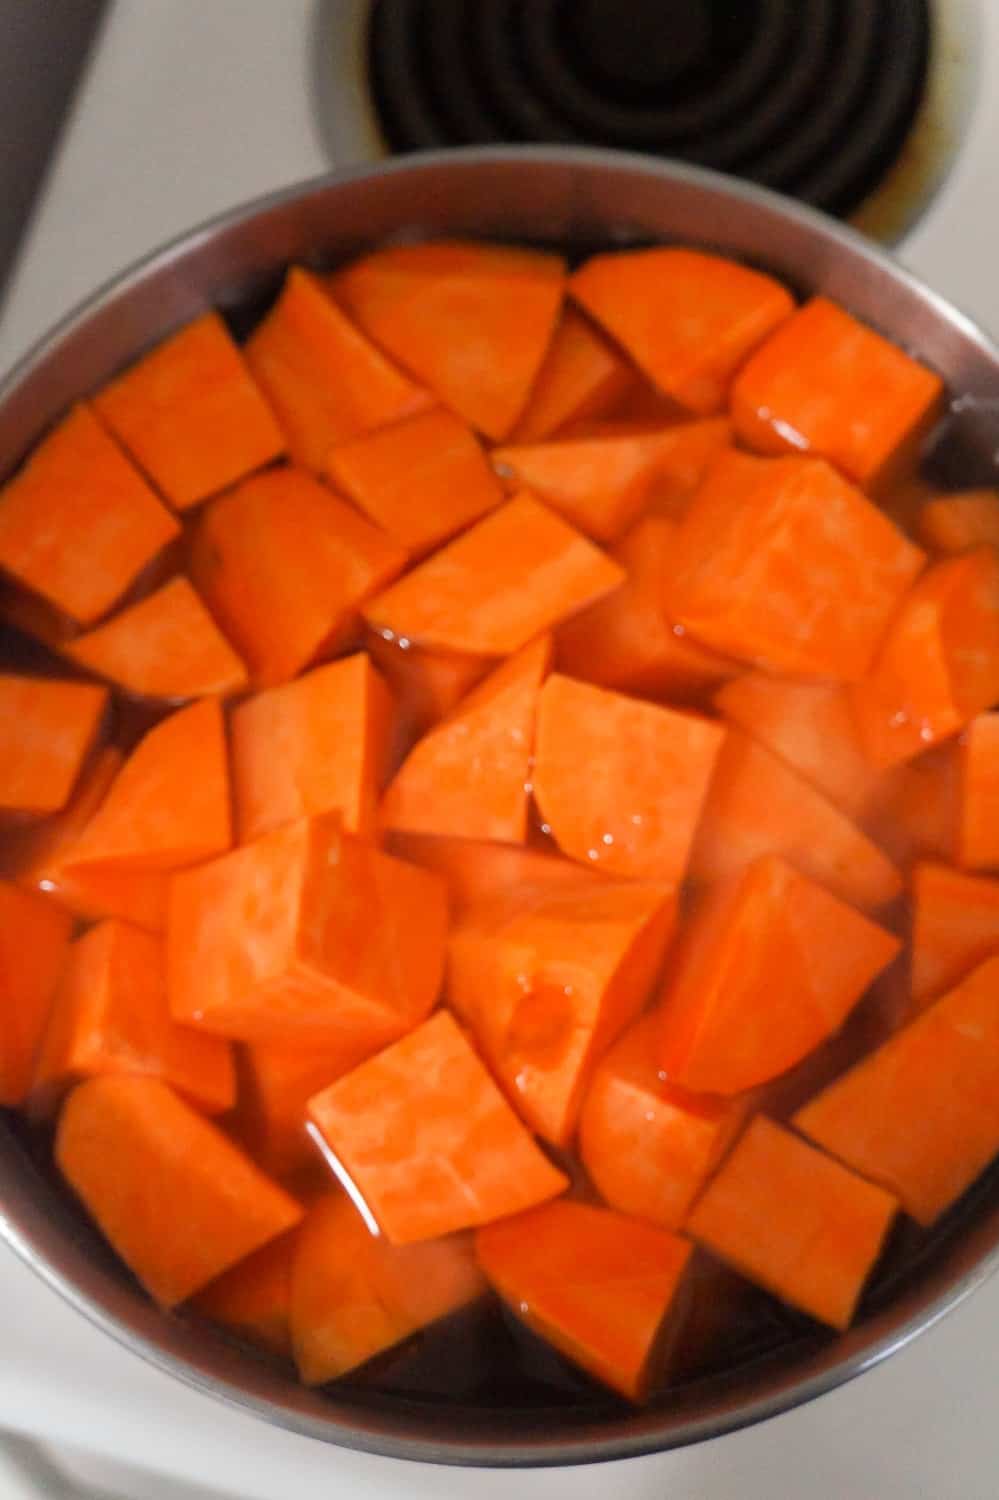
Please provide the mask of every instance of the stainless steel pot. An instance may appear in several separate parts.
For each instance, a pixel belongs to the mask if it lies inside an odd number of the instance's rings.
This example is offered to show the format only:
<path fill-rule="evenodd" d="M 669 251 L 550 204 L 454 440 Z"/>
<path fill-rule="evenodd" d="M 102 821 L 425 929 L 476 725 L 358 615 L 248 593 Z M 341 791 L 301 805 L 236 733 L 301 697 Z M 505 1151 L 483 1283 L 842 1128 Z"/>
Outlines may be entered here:
<path fill-rule="evenodd" d="M 288 261 L 330 264 L 391 238 L 466 233 L 546 242 L 577 252 L 635 242 L 678 240 L 720 249 L 768 268 L 802 292 L 823 290 L 918 354 L 944 376 L 955 400 L 938 455 L 969 482 L 999 481 L 999 352 L 970 321 L 908 275 L 889 256 L 842 226 L 766 192 L 705 172 L 603 151 L 499 147 L 415 157 L 334 175 L 267 197 L 198 228 L 117 278 L 61 324 L 16 368 L 0 389 L 0 473 L 9 472 L 57 415 L 145 348 L 211 303 L 248 322 L 273 291 Z M 896 1281 L 872 1299 L 859 1323 L 842 1337 L 803 1334 L 785 1353 L 725 1377 L 693 1384 L 662 1405 L 636 1413 L 564 1406 L 504 1412 L 362 1394 L 307 1392 L 277 1368 L 234 1349 L 204 1327 L 160 1314 L 124 1274 L 12 1127 L 0 1128 L 0 1234 L 44 1280 L 110 1336 L 192 1386 L 285 1428 L 327 1441 L 399 1457 L 465 1464 L 565 1464 L 633 1455 L 694 1442 L 773 1416 L 819 1395 L 887 1357 L 978 1287 L 999 1262 L 999 1172 L 988 1173 Z"/>

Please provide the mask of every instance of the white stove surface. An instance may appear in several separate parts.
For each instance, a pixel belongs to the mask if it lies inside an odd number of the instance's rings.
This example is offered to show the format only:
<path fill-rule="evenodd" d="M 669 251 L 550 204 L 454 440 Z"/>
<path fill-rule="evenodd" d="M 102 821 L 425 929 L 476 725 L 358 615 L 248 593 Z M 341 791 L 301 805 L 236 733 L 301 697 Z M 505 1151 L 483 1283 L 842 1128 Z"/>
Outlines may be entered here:
<path fill-rule="evenodd" d="M 517 1491 L 525 1500 L 595 1500 L 612 1489 L 640 1500 L 783 1500 L 805 1493 L 818 1500 L 993 1500 L 999 1490 L 999 1437 L 994 1394 L 999 1387 L 999 1278 L 900 1354 L 858 1381 L 776 1421 L 693 1448 L 609 1467 L 511 1474 L 437 1469 L 353 1454 L 280 1432 L 183 1387 L 116 1345 L 66 1306 L 7 1250 L 0 1246 L 0 1426 L 251 1500 L 325 1500 L 339 1492 L 357 1500 L 487 1500 Z M 334 9 L 303 0 L 116 0 L 34 221 L 0 324 L 0 369 L 5 369 L 62 313 L 128 262 L 207 216 L 250 197 L 328 169 L 328 138 L 341 128 L 340 161 L 353 159 L 363 138 L 349 109 L 322 135 L 315 110 L 313 44 L 322 15 L 339 17 L 349 46 L 362 0 L 334 0 Z M 900 252 L 912 269 L 999 334 L 999 221 L 994 144 L 999 141 L 999 2 L 983 0 L 984 78 L 965 145 L 944 188 Z"/>

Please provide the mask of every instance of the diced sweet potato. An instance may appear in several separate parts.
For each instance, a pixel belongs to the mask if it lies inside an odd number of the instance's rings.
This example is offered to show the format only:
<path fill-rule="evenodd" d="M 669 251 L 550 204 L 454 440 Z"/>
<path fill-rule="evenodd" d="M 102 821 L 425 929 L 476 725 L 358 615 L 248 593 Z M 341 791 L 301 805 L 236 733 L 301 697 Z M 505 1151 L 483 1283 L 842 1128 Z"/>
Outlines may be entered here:
<path fill-rule="evenodd" d="M 949 862 L 954 859 L 960 810 L 960 776 L 959 747 L 957 741 L 948 741 L 880 774 L 877 791 L 863 820 L 864 829 L 900 867 L 905 867 L 920 859 L 934 859 Z"/>
<path fill-rule="evenodd" d="M 239 1337 L 280 1356 L 291 1357 L 292 1349 L 290 1325 L 292 1264 L 299 1230 L 294 1230 L 269 1242 L 224 1272 L 195 1295 L 191 1304 L 196 1311 L 229 1329 Z"/>
<path fill-rule="evenodd" d="M 199 595 L 186 578 L 178 577 L 86 634 L 79 635 L 63 649 L 69 658 L 132 694 L 153 698 L 178 699 L 230 694 L 247 685 L 246 667 L 214 622 Z"/>
<path fill-rule="evenodd" d="M 168 942 L 170 1004 L 176 1020 L 245 1040 L 334 1044 L 384 1045 L 423 1019 L 434 1004 L 442 977 L 447 907 L 442 882 L 429 872 L 407 865 L 341 832 L 339 813 L 296 822 L 175 878 L 171 888 Z"/>
<path fill-rule="evenodd" d="M 775 854 L 846 901 L 867 911 L 888 904 L 901 892 L 901 878 L 888 857 L 837 808 L 762 745 L 732 728 L 721 751 L 691 855 L 690 874 L 699 883 L 720 881 L 738 872 L 764 854 Z"/>
<path fill-rule="evenodd" d="M 931 566 L 903 600 L 867 676 L 852 688 L 852 705 L 865 753 L 874 767 L 891 766 L 911 758 L 938 741 L 956 733 L 999 700 L 999 554 L 988 546 Z"/>
<path fill-rule="evenodd" d="M 225 1270 L 300 1221 L 301 1206 L 254 1166 L 218 1129 L 181 1100 L 159 1079 L 110 1074 L 86 1080 L 72 1092 L 60 1116 L 55 1145 L 56 1164 L 114 1249 L 160 1305 L 169 1308 L 187 1299 Z"/>
<path fill-rule="evenodd" d="M 28 1095 L 38 1047 L 48 1021 L 54 996 L 67 955 L 72 924 L 71 915 L 37 895 L 4 881 L 0 881 L 0 1080 L 0 1104 L 6 1107 L 22 1106 Z"/>
<path fill-rule="evenodd" d="M 671 699 L 691 698 L 714 686 L 738 670 L 736 664 L 697 643 L 676 628 L 669 617 L 669 587 L 677 524 L 661 515 L 649 515 L 637 522 L 609 553 L 628 573 L 623 586 L 561 625 L 556 634 L 557 668 L 567 675 L 625 692 Z"/>
<path fill-rule="evenodd" d="M 619 539 L 637 520 L 658 490 L 660 475 L 667 495 L 673 488 L 671 470 L 676 468 L 676 435 L 684 429 L 677 425 L 656 430 L 611 431 L 590 436 L 575 436 L 538 444 L 495 448 L 492 458 L 497 473 L 512 492 L 524 487 L 592 538 L 605 543 Z"/>
<path fill-rule="evenodd" d="M 503 1097 L 450 1013 L 442 1011 L 309 1101 L 309 1115 L 382 1232 L 394 1245 L 426 1240 L 522 1211 L 565 1190 L 567 1179 L 547 1160 Z"/>
<path fill-rule="evenodd" d="M 72 944 L 38 1055 L 32 1087 L 33 1104 L 47 1114 L 71 1086 L 86 1077 L 106 1073 L 126 1073 L 161 1078 L 207 1114 L 223 1113 L 235 1102 L 235 1077 L 230 1048 L 225 1041 L 177 1024 L 170 1016 L 166 988 L 166 960 L 162 940 L 118 920 L 100 922 Z"/>
<path fill-rule="evenodd" d="M 256 687 L 273 686 L 294 676 L 321 652 L 339 642 L 354 625 L 361 603 L 402 571 L 407 555 L 398 545 L 302 470 L 280 467 L 249 480 L 208 505 L 193 533 L 190 564 L 193 581 L 247 664 Z"/>
<path fill-rule="evenodd" d="M 692 1247 L 688 1241 L 665 1230 L 611 1211 L 576 1202 L 559 1201 L 478 1230 L 475 1250 L 485 1274 L 515 1315 L 572 1361 L 632 1401 L 643 1401 L 670 1313 L 681 1304 L 683 1285 Z"/>
<path fill-rule="evenodd" d="M 851 1321 L 861 1292 L 898 1210 L 897 1199 L 760 1115 L 753 1121 L 694 1208 L 687 1225 L 690 1234 L 713 1253 L 785 1301 L 835 1328 L 845 1329 Z"/>
<path fill-rule="evenodd" d="M 101 419 L 166 498 L 179 510 L 185 510 L 282 455 L 285 441 L 273 414 L 251 378 L 242 355 L 217 312 L 208 312 L 164 341 L 96 394 L 92 402 Z"/>
<path fill-rule="evenodd" d="M 578 889 L 581 877 L 600 878 L 599 870 L 587 869 L 554 853 L 506 844 L 394 831 L 389 836 L 389 850 L 403 859 L 436 872 L 447 884 L 452 918 L 456 923 L 477 907 L 527 887 L 541 890 L 568 886 Z"/>
<path fill-rule="evenodd" d="M 793 1117 L 796 1128 L 851 1167 L 897 1195 L 906 1211 L 922 1225 L 930 1225 L 962 1194 L 999 1150 L 999 958 L 990 958 L 878 1049 L 829 1085 Z"/>
<path fill-rule="evenodd" d="M 448 715 L 488 672 L 493 664 L 491 657 L 427 650 L 415 645 L 405 636 L 401 644 L 389 629 L 383 634 L 366 628 L 363 637 L 364 648 L 390 688 L 395 706 L 395 731 L 391 763 L 396 766 L 420 736 Z"/>
<path fill-rule="evenodd" d="M 408 417 L 430 405 L 429 395 L 397 369 L 335 305 L 316 276 L 300 267 L 291 267 L 276 304 L 256 328 L 245 346 L 245 357 L 254 376 L 277 415 L 293 460 L 314 471 L 322 472 L 331 446 Z"/>
<path fill-rule="evenodd" d="M 930 861 L 916 865 L 912 879 L 912 947 L 911 980 L 913 1001 L 921 1007 L 945 992 L 992 955 L 999 954 L 999 881 L 975 876 Z"/>
<path fill-rule="evenodd" d="M 136 746 L 95 814 L 64 859 L 69 873 L 78 867 L 108 867 L 117 872 L 136 871 L 158 873 L 176 870 L 221 853 L 231 844 L 230 796 L 225 726 L 219 701 L 207 698 L 175 712 L 155 725 Z"/>
<path fill-rule="evenodd" d="M 999 489 L 974 489 L 953 493 L 937 494 L 926 500 L 918 511 L 917 524 L 920 540 L 931 551 L 948 555 L 956 555 L 985 544 L 999 548 Z"/>
<path fill-rule="evenodd" d="M 659 1059 L 667 1080 L 691 1091 L 733 1095 L 758 1086 L 788 1070 L 837 1030 L 869 985 L 900 951 L 900 941 L 777 857 L 759 859 L 709 893 L 687 927 L 663 994 Z"/>
<path fill-rule="evenodd" d="M 333 294 L 371 337 L 469 424 L 496 441 L 505 437 L 523 411 L 549 345 L 562 304 L 565 264 L 559 256 L 512 247 L 457 241 L 442 242 L 388 246 L 357 260 L 329 280 Z"/>
<path fill-rule="evenodd" d="M 35 449 L 21 470 L 0 491 L 0 567 L 81 625 L 93 622 L 116 602 L 144 568 L 180 531 L 177 523 L 85 405 L 78 405 Z"/>
<path fill-rule="evenodd" d="M 469 1027 L 493 1073 L 525 1121 L 544 1138 L 563 1147 L 571 1140 L 590 1073 L 599 1056 L 642 1009 L 657 977 L 676 919 L 676 896 L 670 885 L 598 881 L 583 876 L 576 882 L 520 887 L 473 907 L 452 933 L 449 946 L 447 997 L 452 1007 Z"/>
<path fill-rule="evenodd" d="M 263 692 L 238 705 L 231 717 L 233 784 L 240 841 L 245 843 L 299 818 L 339 809 L 346 830 L 366 834 L 372 830 L 390 742 L 393 709 L 390 694 L 365 653 L 358 654 L 321 666 L 295 681 Z"/>
<path fill-rule="evenodd" d="M 593 864 L 612 875 L 676 882 L 682 880 L 708 786 L 724 737 L 724 729 L 708 720 L 630 698 L 554 673 L 542 688 L 538 716 L 533 790 L 541 813 L 559 847 L 574 859 Z"/>
<path fill-rule="evenodd" d="M 609 593 L 624 580 L 624 572 L 584 537 L 526 493 L 511 500 L 369 602 L 363 612 L 371 627 L 422 646 L 488 656 L 508 655 L 545 630 Z"/>
<path fill-rule="evenodd" d="M 820 458 L 763 459 L 732 451 L 716 458 L 677 533 L 670 596 L 672 614 L 698 641 L 757 666 L 799 677 L 855 681 L 865 676 L 896 608 L 923 565 L 924 555 L 869 500 Z"/>
<path fill-rule="evenodd" d="M 241 1051 L 239 1080 L 238 1133 L 253 1156 L 269 1173 L 284 1178 L 319 1162 L 316 1146 L 306 1132 L 308 1100 L 380 1050 L 380 1042 L 346 1037 L 337 1042 L 301 1043 L 297 1046 L 279 1042 L 248 1043 Z"/>
<path fill-rule="evenodd" d="M 43 892 L 71 913 L 89 920 L 115 916 L 155 932 L 166 926 L 167 874 L 74 865 L 74 849 L 81 833 L 89 825 L 122 767 L 124 757 L 116 747 L 108 745 L 99 750 L 82 774 L 71 801 L 61 813 L 18 829 L 4 841 L 3 868 L 24 888 Z"/>
<path fill-rule="evenodd" d="M 307 1385 L 318 1385 L 341 1376 L 432 1323 L 475 1300 L 487 1289 L 476 1261 L 470 1235 L 456 1235 L 400 1247 L 370 1233 L 354 1206 L 341 1194 L 329 1194 L 314 1202 L 297 1234 L 292 1274 L 291 1322 L 294 1353 L 301 1378 Z"/>
<path fill-rule="evenodd" d="M 961 773 L 960 804 L 956 843 L 957 862 L 967 869 L 994 869 L 999 867 L 999 713 L 983 713 L 972 720 L 962 735 L 959 753 Z"/>
<path fill-rule="evenodd" d="M 419 740 L 388 787 L 382 803 L 381 820 L 386 828 L 523 844 L 525 840 L 538 696 L 551 659 L 551 637 L 542 636 L 505 661 L 470 693 L 447 718 Z"/>
<path fill-rule="evenodd" d="M 832 461 L 848 478 L 865 487 L 886 482 L 913 464 L 921 442 L 939 411 L 943 390 L 941 378 L 828 299 L 816 296 L 772 334 L 741 371 L 732 389 L 731 409 L 738 435 L 751 447 L 768 454 L 807 449 Z"/>
<path fill-rule="evenodd" d="M 570 279 L 569 290 L 576 301 L 621 344 L 660 390 L 698 414 L 709 415 L 723 407 L 731 378 L 752 350 L 792 313 L 794 304 L 789 292 L 775 280 L 728 259 L 682 248 L 666 247 L 592 256 Z"/>
<path fill-rule="evenodd" d="M 597 1065 L 583 1103 L 579 1121 L 579 1155 L 585 1169 L 604 1200 L 614 1209 L 677 1231 L 682 1227 L 692 1202 L 746 1120 L 747 1102 L 741 1099 L 726 1099 L 690 1093 L 664 1081 L 658 1058 L 660 1025 L 658 1015 L 651 1013 L 634 1022 Z"/>
<path fill-rule="evenodd" d="M 331 449 L 324 469 L 335 488 L 348 497 L 375 523 L 416 557 L 425 554 L 496 507 L 503 500 L 503 490 L 474 434 L 460 419 L 442 408 L 433 409 Z"/>
<path fill-rule="evenodd" d="M 530 393 L 529 399 L 510 435 L 510 440 L 519 443 L 539 442 L 550 437 L 568 424 L 597 418 L 611 411 L 632 387 L 635 377 L 631 365 L 582 314 L 568 304 L 563 309 Z"/>
<path fill-rule="evenodd" d="M 2 674 L 0 678 L 0 808 L 11 812 L 42 813 L 63 809 L 70 797 L 85 759 L 98 734 L 108 701 L 107 689 L 84 683 Z"/>
<path fill-rule="evenodd" d="M 722 686 L 714 695 L 714 704 L 726 719 L 763 744 L 851 818 L 862 820 L 881 792 L 886 777 L 872 767 L 864 753 L 854 719 L 848 690 L 839 684 L 787 681 L 759 672 L 750 672 Z"/>

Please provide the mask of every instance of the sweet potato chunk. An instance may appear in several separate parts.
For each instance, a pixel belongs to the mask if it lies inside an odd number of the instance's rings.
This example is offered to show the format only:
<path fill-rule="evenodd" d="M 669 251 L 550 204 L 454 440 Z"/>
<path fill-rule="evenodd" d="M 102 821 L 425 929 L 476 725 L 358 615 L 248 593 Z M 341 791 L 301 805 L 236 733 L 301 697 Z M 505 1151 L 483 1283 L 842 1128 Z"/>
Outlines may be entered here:
<path fill-rule="evenodd" d="M 828 299 L 816 296 L 772 334 L 741 371 L 733 387 L 731 406 L 737 433 L 751 447 L 765 453 L 808 450 L 827 458 L 856 483 L 868 487 L 904 471 L 911 463 L 940 406 L 944 386 L 938 376 Z"/>
<path fill-rule="evenodd" d="M 329 297 L 319 279 L 301 267 L 291 267 L 276 304 L 251 335 L 244 350 L 251 371 L 278 416 L 292 459 L 315 472 L 323 472 L 330 447 L 414 414 L 430 405 L 429 395 L 397 369 Z"/>
<path fill-rule="evenodd" d="M 796 1064 L 838 1028 L 869 985 L 900 951 L 900 941 L 777 857 L 764 857 L 709 894 L 688 925 L 664 992 L 659 1059 L 667 1080 L 692 1091 L 733 1095 L 763 1084 Z"/>
<path fill-rule="evenodd" d="M 921 1224 L 931 1225 L 974 1180 L 999 1150 L 999 959 L 992 957 L 895 1035 L 826 1088 L 793 1116 L 796 1128 L 852 1168 L 896 1194 L 905 1210 Z"/>
<path fill-rule="evenodd" d="M 679 1302 L 691 1251 L 691 1243 L 670 1232 L 611 1211 L 576 1202 L 559 1201 L 478 1230 L 475 1250 L 484 1272 L 512 1311 L 571 1360 L 634 1402 L 643 1401 L 666 1319 Z"/>
<path fill-rule="evenodd" d="M 569 289 L 574 299 L 626 349 L 659 389 L 694 412 L 708 416 L 723 407 L 731 379 L 748 354 L 793 312 L 794 302 L 786 289 L 773 279 L 728 259 L 692 250 L 672 247 L 610 253 L 592 257 L 570 278 Z"/>
<path fill-rule="evenodd" d="M 365 605 L 364 616 L 376 631 L 421 646 L 487 656 L 508 655 L 526 644 L 530 639 L 610 592 L 624 580 L 624 572 L 586 539 L 526 493 L 511 500 Z"/>
<path fill-rule="evenodd" d="M 378 1226 L 393 1244 L 402 1245 L 434 1238 L 518 1212 L 563 1192 L 568 1180 L 545 1157 L 499 1091 L 458 1025 L 447 1011 L 440 1011 L 406 1036 L 309 1101 L 309 1115 Z"/>
<path fill-rule="evenodd" d="M 246 663 L 256 687 L 274 686 L 294 676 L 323 650 L 338 644 L 356 622 L 358 609 L 365 599 L 401 572 L 407 556 L 402 548 L 302 470 L 278 468 L 251 479 L 211 503 L 202 514 L 192 538 L 190 567 L 193 581 Z"/>
<path fill-rule="evenodd" d="M 616 1042 L 597 1065 L 585 1097 L 579 1121 L 579 1155 L 588 1174 L 604 1200 L 615 1209 L 673 1230 L 681 1229 L 693 1201 L 745 1121 L 747 1101 L 694 1094 L 665 1081 L 659 1061 L 659 1017 L 653 1012 L 638 1019 Z"/>
<path fill-rule="evenodd" d="M 416 557 L 425 554 L 502 503 L 503 491 L 472 431 L 453 414 L 441 408 L 433 409 L 331 449 L 324 468 L 333 486 L 353 501 L 366 515 Z"/>
<path fill-rule="evenodd" d="M 495 441 L 505 437 L 523 410 L 551 340 L 562 303 L 565 263 L 557 256 L 519 248 L 459 241 L 442 242 L 389 246 L 362 257 L 330 279 L 333 294 L 371 338 L 469 424 Z"/>
<path fill-rule="evenodd" d="M 606 874 L 675 882 L 682 879 L 714 766 L 724 739 L 724 729 L 706 719 L 636 700 L 554 673 L 542 688 L 538 716 L 533 789 L 542 815 L 559 847 L 574 859 L 599 866 Z"/>
<path fill-rule="evenodd" d="M 448 717 L 417 743 L 388 787 L 382 804 L 381 819 L 385 827 L 417 832 L 521 843 L 525 840 L 538 697 L 551 657 L 551 638 L 543 635 L 503 663 L 469 694 Z"/>
<path fill-rule="evenodd" d="M 70 659 L 132 694 L 153 698 L 180 699 L 229 694 L 243 688 L 248 680 L 245 666 L 214 622 L 205 605 L 187 579 L 178 577 L 90 632 L 78 636 L 64 648 Z"/>
<path fill-rule="evenodd" d="M 782 1299 L 837 1329 L 848 1327 L 861 1292 L 899 1207 L 894 1196 L 855 1174 L 762 1116 L 756 1117 L 704 1193 L 688 1220 L 688 1233 L 714 1253 Z"/>
<path fill-rule="evenodd" d="M 169 337 L 94 396 L 94 409 L 152 482 L 176 509 L 185 510 L 281 456 L 285 442 L 273 414 L 250 375 L 242 355 L 218 314 L 210 311 Z"/>
<path fill-rule="evenodd" d="M 170 1004 L 175 1019 L 244 1040 L 333 1044 L 384 1045 L 423 1019 L 434 1004 L 442 977 L 446 920 L 445 893 L 438 877 L 384 854 L 341 831 L 339 813 L 293 823 L 174 879 L 171 889 L 168 936 Z"/>
<path fill-rule="evenodd" d="M 178 524 L 98 422 L 88 405 L 77 405 L 35 449 L 21 470 L 0 491 L 0 567 L 79 624 L 90 624 L 113 606 L 149 562 L 180 532 Z"/>
<path fill-rule="evenodd" d="M 716 458 L 677 533 L 669 599 L 674 618 L 698 641 L 753 664 L 796 677 L 856 681 L 866 674 L 896 608 L 923 565 L 924 555 L 868 499 L 819 458 L 761 459 L 733 451 Z"/>
<path fill-rule="evenodd" d="M 299 818 L 340 810 L 346 830 L 366 834 L 372 830 L 391 734 L 392 704 L 386 685 L 363 652 L 322 666 L 291 683 L 267 690 L 241 703 L 232 714 L 231 729 L 233 782 L 240 841 L 245 843 Z"/>
<path fill-rule="evenodd" d="M 295 1200 L 273 1183 L 218 1130 L 157 1079 L 110 1074 L 86 1080 L 72 1092 L 60 1116 L 54 1153 L 58 1167 L 112 1246 L 160 1305 L 169 1308 L 187 1299 L 221 1273 L 298 1222 L 303 1211 Z"/>
<path fill-rule="evenodd" d="M 71 915 L 38 895 L 5 881 L 0 881 L 0 1104 L 7 1107 L 21 1106 L 28 1097 L 37 1051 L 48 1021 L 56 989 L 66 960 L 72 925 Z"/>
<path fill-rule="evenodd" d="M 598 1057 L 643 1007 L 657 976 L 676 920 L 676 896 L 670 885 L 599 881 L 583 876 L 574 883 L 523 886 L 473 906 L 451 934 L 446 992 L 451 1005 L 471 1030 L 488 1064 L 525 1120 L 544 1138 L 563 1147 L 571 1140 L 589 1075 Z"/>
<path fill-rule="evenodd" d="M 329 1194 L 312 1204 L 296 1238 L 291 1284 L 291 1329 L 294 1354 L 302 1381 L 315 1386 L 341 1376 L 432 1323 L 477 1299 L 485 1290 L 486 1282 L 475 1260 L 471 1236 L 459 1234 L 410 1245 L 395 1245 L 371 1233 L 351 1202 L 340 1194 Z"/>
<path fill-rule="evenodd" d="M 1 674 L 0 679 L 0 808 L 11 812 L 40 813 L 62 810 L 70 797 L 84 761 L 97 736 L 108 702 L 107 689 L 84 683 Z"/>
<path fill-rule="evenodd" d="M 126 1073 L 161 1078 L 207 1114 L 221 1113 L 231 1108 L 235 1099 L 235 1077 L 230 1048 L 225 1041 L 178 1024 L 170 1017 L 166 987 L 166 957 L 162 940 L 119 921 L 109 920 L 92 927 L 72 945 L 38 1056 L 32 1088 L 35 1104 L 47 1113 L 73 1084 L 86 1077 L 106 1073 Z"/>

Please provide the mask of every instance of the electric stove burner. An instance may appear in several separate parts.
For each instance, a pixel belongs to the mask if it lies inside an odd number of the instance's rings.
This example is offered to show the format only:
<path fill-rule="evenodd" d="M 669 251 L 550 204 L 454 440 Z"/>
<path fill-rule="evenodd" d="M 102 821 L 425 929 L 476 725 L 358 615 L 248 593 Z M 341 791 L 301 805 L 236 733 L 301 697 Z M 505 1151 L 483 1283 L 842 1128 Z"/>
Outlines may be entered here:
<path fill-rule="evenodd" d="M 367 36 L 373 97 L 387 143 L 395 151 L 497 142 L 570 142 L 651 152 L 734 173 L 839 214 L 847 214 L 869 194 L 895 160 L 914 120 L 926 83 L 930 46 L 929 0 L 470 0 L 374 0 Z"/>

